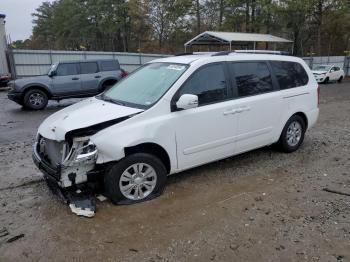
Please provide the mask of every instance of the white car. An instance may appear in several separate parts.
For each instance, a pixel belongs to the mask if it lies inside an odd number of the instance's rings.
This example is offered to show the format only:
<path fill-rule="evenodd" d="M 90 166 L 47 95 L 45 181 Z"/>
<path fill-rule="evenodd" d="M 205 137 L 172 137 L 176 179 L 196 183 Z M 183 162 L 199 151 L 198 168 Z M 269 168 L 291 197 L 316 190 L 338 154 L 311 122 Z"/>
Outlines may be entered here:
<path fill-rule="evenodd" d="M 167 175 L 174 174 L 198 166 L 258 148 L 277 143 L 284 152 L 292 152 L 298 149 L 303 142 L 305 132 L 314 125 L 318 117 L 319 88 L 312 73 L 303 60 L 295 57 L 266 54 L 244 54 L 221 52 L 213 54 L 198 54 L 170 57 L 151 61 L 140 68 L 102 94 L 70 106 L 48 117 L 39 128 L 33 154 L 34 161 L 44 174 L 45 178 L 57 184 L 62 188 L 76 187 L 96 177 L 103 181 L 106 195 L 115 203 L 131 203 L 147 200 L 160 194 L 165 187 Z"/>
<path fill-rule="evenodd" d="M 342 82 L 342 81 L 344 78 L 344 71 L 340 67 L 332 65 L 319 65 L 315 67 L 314 67 L 313 71 L 312 71 L 318 83 L 327 83 L 330 81 L 335 81 Z"/>

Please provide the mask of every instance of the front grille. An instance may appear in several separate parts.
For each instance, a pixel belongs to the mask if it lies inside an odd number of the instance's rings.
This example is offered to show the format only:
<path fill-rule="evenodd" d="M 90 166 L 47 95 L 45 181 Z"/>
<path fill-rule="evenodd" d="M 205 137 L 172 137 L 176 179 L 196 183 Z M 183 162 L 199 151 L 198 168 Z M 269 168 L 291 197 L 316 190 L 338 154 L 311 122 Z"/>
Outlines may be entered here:
<path fill-rule="evenodd" d="M 54 140 L 47 139 L 41 136 L 40 135 L 38 140 L 37 147 L 38 145 L 37 151 L 42 160 L 49 164 L 53 167 L 57 167 L 58 166 L 62 163 L 63 159 L 63 157 L 66 151 L 65 148 L 65 142 L 58 142 Z"/>

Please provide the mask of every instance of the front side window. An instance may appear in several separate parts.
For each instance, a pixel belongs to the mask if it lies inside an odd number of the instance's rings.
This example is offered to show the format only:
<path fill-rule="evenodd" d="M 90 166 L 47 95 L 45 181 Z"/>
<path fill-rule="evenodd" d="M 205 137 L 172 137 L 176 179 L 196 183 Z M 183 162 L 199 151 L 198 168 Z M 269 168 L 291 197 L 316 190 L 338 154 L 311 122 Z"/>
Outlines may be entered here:
<path fill-rule="evenodd" d="M 102 94 L 101 99 L 107 100 L 118 104 L 118 103 L 141 108 L 147 108 L 151 106 L 161 98 L 178 79 L 187 69 L 188 65 L 183 64 L 165 63 L 151 63 L 144 66 L 131 74 L 126 78 L 116 84 L 106 92 Z"/>
<path fill-rule="evenodd" d="M 237 88 L 238 96 L 241 97 L 256 95 L 264 93 L 274 91 L 271 75 L 267 65 L 265 62 L 238 62 L 230 64 L 230 70 L 232 75 L 234 76 Z"/>
<path fill-rule="evenodd" d="M 279 84 L 281 90 L 282 89 L 287 89 L 306 85 L 308 82 L 308 76 L 304 69 L 300 64 L 295 62 L 279 61 L 270 61 L 273 70 Z"/>
<path fill-rule="evenodd" d="M 69 63 L 65 64 L 59 64 L 57 70 L 56 75 L 59 76 L 76 75 L 78 74 L 77 65 L 78 64 L 72 63 Z"/>
<path fill-rule="evenodd" d="M 179 92 L 178 97 L 184 94 L 192 94 L 198 96 L 198 102 L 199 106 L 202 105 L 218 102 L 226 100 L 228 97 L 226 81 L 223 64 L 212 64 L 196 71 L 182 87 Z"/>
<path fill-rule="evenodd" d="M 97 73 L 98 71 L 98 67 L 96 62 L 83 62 L 85 63 L 80 63 L 80 68 L 81 74 L 88 74 Z"/>

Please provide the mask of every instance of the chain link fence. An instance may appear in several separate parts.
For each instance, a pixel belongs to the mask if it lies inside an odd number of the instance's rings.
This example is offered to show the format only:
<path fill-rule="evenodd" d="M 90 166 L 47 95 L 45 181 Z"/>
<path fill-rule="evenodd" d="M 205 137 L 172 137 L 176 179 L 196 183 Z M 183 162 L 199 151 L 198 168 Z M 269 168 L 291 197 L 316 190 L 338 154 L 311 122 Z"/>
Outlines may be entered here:
<path fill-rule="evenodd" d="M 117 59 L 123 69 L 130 72 L 136 69 L 140 66 L 152 60 L 168 56 L 167 55 L 153 54 L 135 53 L 113 52 L 77 51 L 62 51 L 40 50 L 9 49 L 7 54 L 10 66 L 11 74 L 13 78 L 19 78 L 42 75 L 46 74 L 49 68 L 53 63 L 61 61 L 87 60 L 102 59 Z"/>
<path fill-rule="evenodd" d="M 9 49 L 7 55 L 11 73 L 13 78 L 21 78 L 46 74 L 51 64 L 60 61 L 85 60 L 98 59 L 117 59 L 123 69 L 131 72 L 140 66 L 152 60 L 168 56 L 170 55 L 156 54 L 135 53 L 115 52 L 81 51 L 63 51 L 41 50 L 33 50 Z M 321 64 L 329 64 L 338 66 L 344 69 L 345 75 L 350 76 L 350 56 L 329 56 L 325 57 L 305 57 L 301 58 L 312 68 Z"/>
<path fill-rule="evenodd" d="M 303 57 L 302 59 L 308 64 L 310 68 L 313 68 L 317 66 L 317 65 L 326 64 L 338 66 L 338 67 L 343 68 L 344 71 L 346 76 L 350 76 L 350 56 L 328 56 L 324 57 Z"/>

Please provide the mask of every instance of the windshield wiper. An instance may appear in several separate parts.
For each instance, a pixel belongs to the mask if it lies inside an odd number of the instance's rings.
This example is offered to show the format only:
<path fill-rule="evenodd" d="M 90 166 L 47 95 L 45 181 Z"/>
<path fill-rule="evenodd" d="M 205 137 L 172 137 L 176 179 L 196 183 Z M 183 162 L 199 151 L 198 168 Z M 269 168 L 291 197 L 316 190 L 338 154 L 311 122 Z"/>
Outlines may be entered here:
<path fill-rule="evenodd" d="M 109 102 L 116 104 L 125 106 L 125 104 L 119 101 L 106 96 L 103 94 L 102 93 L 99 97 L 101 100 Z"/>

